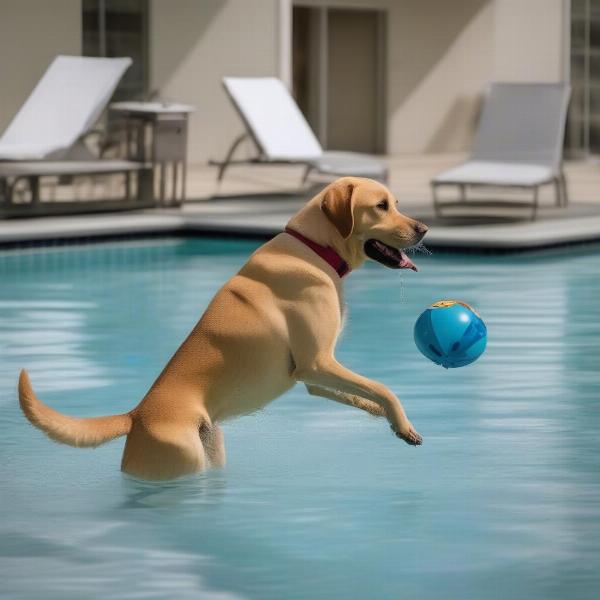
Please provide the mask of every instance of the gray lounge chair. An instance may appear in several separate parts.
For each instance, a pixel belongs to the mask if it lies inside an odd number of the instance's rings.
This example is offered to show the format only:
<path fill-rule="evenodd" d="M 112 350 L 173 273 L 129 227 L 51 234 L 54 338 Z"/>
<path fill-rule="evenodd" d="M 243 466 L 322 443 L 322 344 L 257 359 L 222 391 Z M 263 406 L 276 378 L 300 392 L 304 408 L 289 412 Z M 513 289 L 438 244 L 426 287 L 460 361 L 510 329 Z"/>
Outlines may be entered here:
<path fill-rule="evenodd" d="M 219 166 L 218 181 L 222 180 L 228 167 L 233 164 L 302 164 L 306 166 L 302 182 L 303 184 L 313 171 L 329 175 L 339 176 L 350 175 L 369 177 L 383 181 L 387 180 L 387 168 L 377 157 L 353 152 L 324 151 L 285 85 L 279 79 L 272 77 L 228 77 L 223 79 L 224 88 L 245 125 L 248 132 L 241 135 L 232 143 L 224 161 L 211 161 L 211 164 Z M 252 139 L 258 150 L 259 156 L 250 160 L 233 160 L 234 153 L 240 144 L 248 138 Z"/>
<path fill-rule="evenodd" d="M 126 178 L 126 200 L 132 200 L 133 178 L 137 175 L 138 183 L 136 196 L 148 195 L 149 181 L 141 182 L 143 177 L 149 178 L 147 166 L 133 161 L 97 159 L 87 148 L 83 140 L 104 110 L 122 76 L 131 63 L 131 58 L 98 58 L 75 56 L 58 56 L 53 61 L 0 139 L 0 213 L 5 216 L 42 214 L 48 212 L 69 212 L 78 205 L 86 210 L 99 207 L 80 202 L 66 206 L 59 202 L 40 203 L 40 178 L 44 177 L 65 182 L 76 176 L 102 176 L 122 172 Z M 113 208 L 120 207 L 118 202 Z"/>
<path fill-rule="evenodd" d="M 469 186 L 529 189 L 533 192 L 532 207 L 532 220 L 536 217 L 538 205 L 538 191 L 540 186 L 551 183 L 555 185 L 556 206 L 566 206 L 568 202 L 566 182 L 562 166 L 562 149 L 565 125 L 571 87 L 564 83 L 492 83 L 486 97 L 477 130 L 470 159 L 466 162 L 437 175 L 431 182 L 435 212 L 440 215 L 443 207 L 461 205 L 468 206 L 472 203 L 466 203 L 466 191 Z M 460 193 L 460 201 L 440 201 L 437 192 L 441 186 L 457 186 Z"/>

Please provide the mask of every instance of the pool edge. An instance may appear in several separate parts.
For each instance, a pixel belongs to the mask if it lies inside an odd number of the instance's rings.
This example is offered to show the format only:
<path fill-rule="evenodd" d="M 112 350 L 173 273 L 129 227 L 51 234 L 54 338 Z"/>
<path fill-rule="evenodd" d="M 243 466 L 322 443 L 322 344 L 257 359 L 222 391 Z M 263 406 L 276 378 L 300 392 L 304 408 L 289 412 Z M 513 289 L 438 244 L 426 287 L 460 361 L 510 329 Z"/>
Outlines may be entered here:
<path fill-rule="evenodd" d="M 47 217 L 43 219 L 29 219 L 8 224 L 5 220 L 0 226 L 0 249 L 12 249 L 49 246 L 59 243 L 86 243 L 146 237 L 151 238 L 164 236 L 203 237 L 232 237 L 250 239 L 269 239 L 284 229 L 287 218 L 280 215 L 261 225 L 251 222 L 234 222 L 181 214 L 160 214 L 141 211 L 139 213 L 95 215 L 91 216 Z M 600 218 L 597 224 L 588 218 L 563 221 L 560 228 L 552 227 L 558 223 L 540 222 L 522 225 L 518 230 L 503 231 L 495 227 L 438 227 L 431 229 L 425 240 L 427 246 L 438 251 L 450 251 L 489 254 L 515 253 L 583 245 L 593 245 L 600 242 Z"/>

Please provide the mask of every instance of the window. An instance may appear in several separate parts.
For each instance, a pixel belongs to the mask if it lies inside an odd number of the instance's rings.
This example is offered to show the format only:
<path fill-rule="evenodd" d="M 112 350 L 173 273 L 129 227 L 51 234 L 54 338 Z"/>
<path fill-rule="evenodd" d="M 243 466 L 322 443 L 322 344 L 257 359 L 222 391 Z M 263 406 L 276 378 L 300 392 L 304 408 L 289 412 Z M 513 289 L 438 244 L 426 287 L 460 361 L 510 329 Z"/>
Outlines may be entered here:
<path fill-rule="evenodd" d="M 115 93 L 114 100 L 137 99 L 144 99 L 148 93 L 148 0 L 82 0 L 82 17 L 83 31 L 82 52 L 84 56 L 118 57 L 128 56 L 133 60 L 133 64 L 126 72 Z"/>
<path fill-rule="evenodd" d="M 583 156 L 600 153 L 600 0 L 571 0 L 571 77 L 572 95 L 566 134 L 566 147 L 573 156 Z"/>

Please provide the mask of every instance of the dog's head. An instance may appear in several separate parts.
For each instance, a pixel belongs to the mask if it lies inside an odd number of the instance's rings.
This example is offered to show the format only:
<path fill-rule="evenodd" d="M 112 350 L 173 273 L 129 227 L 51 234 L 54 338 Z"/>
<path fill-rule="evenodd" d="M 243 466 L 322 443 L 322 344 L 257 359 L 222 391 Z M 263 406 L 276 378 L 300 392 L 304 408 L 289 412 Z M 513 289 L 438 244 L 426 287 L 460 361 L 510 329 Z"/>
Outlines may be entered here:
<path fill-rule="evenodd" d="M 397 201 L 389 190 L 379 182 L 369 179 L 346 177 L 335 181 L 324 190 L 321 199 L 321 210 L 343 239 L 346 247 L 356 263 L 368 258 L 394 269 L 410 268 L 416 271 L 416 267 L 402 250 L 419 243 L 427 231 L 427 226 L 400 213 L 397 208 Z"/>

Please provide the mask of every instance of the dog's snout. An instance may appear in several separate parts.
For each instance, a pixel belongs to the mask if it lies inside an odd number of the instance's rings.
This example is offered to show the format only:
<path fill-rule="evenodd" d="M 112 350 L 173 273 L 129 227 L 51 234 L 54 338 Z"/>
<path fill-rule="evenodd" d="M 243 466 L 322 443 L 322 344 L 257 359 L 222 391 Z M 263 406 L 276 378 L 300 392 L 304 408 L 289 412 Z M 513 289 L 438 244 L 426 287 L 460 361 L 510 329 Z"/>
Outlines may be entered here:
<path fill-rule="evenodd" d="M 421 222 L 415 221 L 413 225 L 413 228 L 417 234 L 423 236 L 427 233 L 428 229 L 428 228 L 425 224 Z"/>

